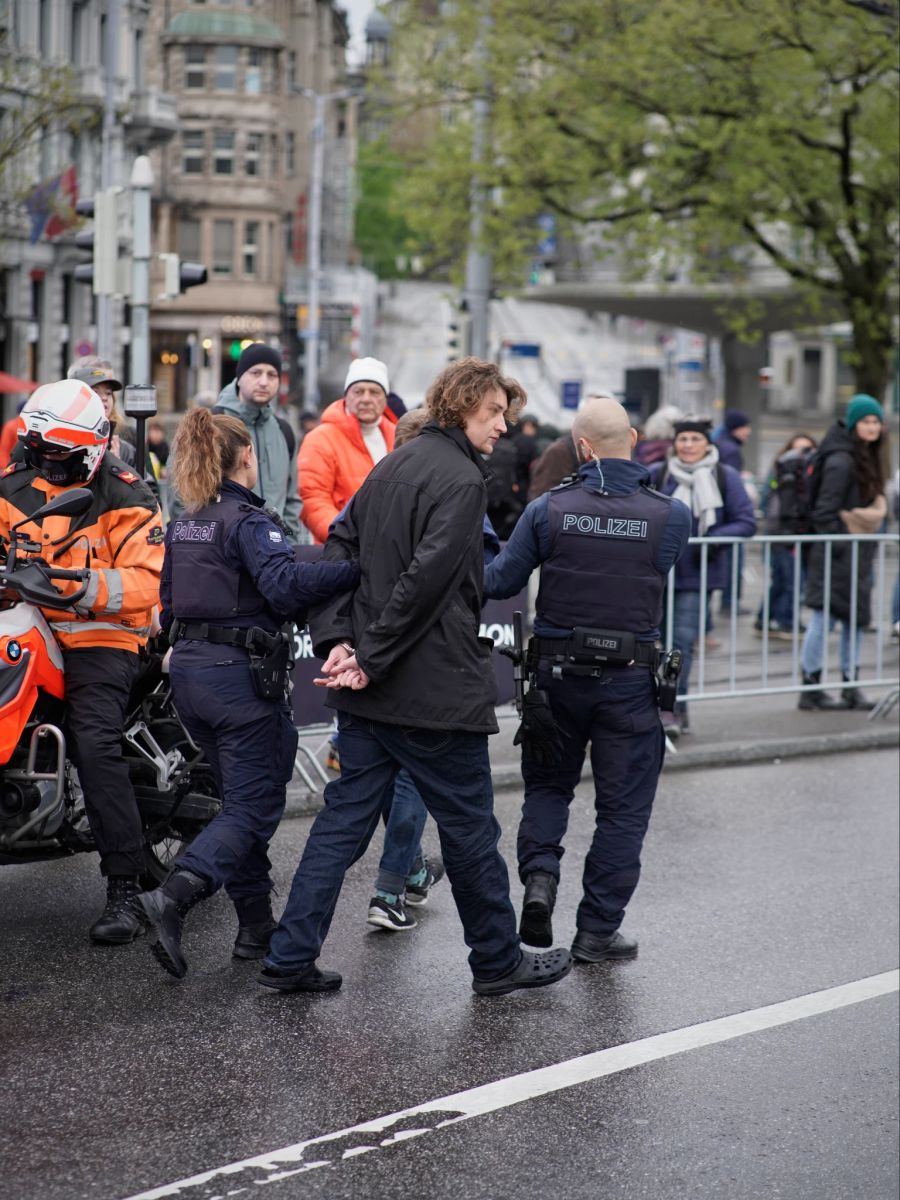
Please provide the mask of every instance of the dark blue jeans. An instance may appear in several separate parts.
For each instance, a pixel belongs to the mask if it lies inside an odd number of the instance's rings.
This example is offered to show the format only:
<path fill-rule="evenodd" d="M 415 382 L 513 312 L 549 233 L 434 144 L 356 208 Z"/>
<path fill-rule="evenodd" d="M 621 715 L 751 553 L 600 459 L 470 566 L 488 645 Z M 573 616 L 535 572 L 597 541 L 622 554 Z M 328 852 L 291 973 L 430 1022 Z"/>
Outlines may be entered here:
<path fill-rule="evenodd" d="M 424 858 L 421 846 L 421 838 L 427 818 L 427 810 L 408 772 L 404 769 L 397 774 L 390 811 L 386 821 L 383 850 L 375 883 L 376 890 L 403 895 L 408 876 L 418 872 L 424 865 Z"/>
<path fill-rule="evenodd" d="M 682 668 L 678 684 L 679 694 L 688 692 L 694 652 L 694 645 L 699 637 L 701 606 L 701 593 L 696 591 L 676 590 L 674 600 L 674 616 L 672 638 L 673 648 L 681 649 L 683 656 Z M 684 712 L 686 708 L 685 702 L 679 702 L 675 711 Z"/>
<path fill-rule="evenodd" d="M 795 555 L 802 552 L 800 548 L 782 544 L 776 544 L 771 547 L 769 599 L 769 619 L 775 621 L 786 630 L 792 628 L 794 617 L 794 573 Z M 802 600 L 805 573 L 801 564 L 800 587 L 798 602 Z M 763 610 L 761 604 L 758 618 L 762 620 Z"/>
<path fill-rule="evenodd" d="M 287 784 L 292 774 L 298 739 L 287 704 L 261 699 L 253 691 L 246 651 L 196 642 L 178 642 L 173 653 L 169 671 L 177 712 L 195 741 L 202 749 L 215 774 L 223 801 L 223 810 L 190 844 L 176 864 L 208 880 L 213 890 L 223 885 L 231 899 L 236 901 L 270 893 L 272 886 L 267 848 L 284 812 Z"/>
<path fill-rule="evenodd" d="M 312 826 L 281 920 L 271 942 L 266 964 L 287 971 L 299 971 L 320 957 L 347 869 L 365 853 L 380 818 L 392 799 L 396 776 L 401 768 L 407 769 L 438 829 L 445 866 L 470 951 L 469 962 L 474 976 L 487 979 L 506 973 L 517 964 L 521 953 L 505 864 L 497 848 L 500 831 L 493 814 L 493 798 L 486 734 L 398 727 L 339 713 L 341 775 L 325 788 L 325 805 Z"/>
<path fill-rule="evenodd" d="M 528 874 L 539 869 L 559 878 L 569 809 L 580 775 L 589 741 L 595 792 L 596 826 L 584 865 L 582 898 L 576 917 L 577 928 L 605 937 L 617 930 L 640 877 L 641 849 L 650 818 L 665 746 L 651 673 L 647 668 L 608 668 L 600 678 L 553 679 L 539 670 L 538 683 L 548 690 L 552 712 L 562 735 L 564 761 L 557 767 L 539 767 L 523 755 L 525 794 L 517 846 L 520 877 L 524 882 Z"/>

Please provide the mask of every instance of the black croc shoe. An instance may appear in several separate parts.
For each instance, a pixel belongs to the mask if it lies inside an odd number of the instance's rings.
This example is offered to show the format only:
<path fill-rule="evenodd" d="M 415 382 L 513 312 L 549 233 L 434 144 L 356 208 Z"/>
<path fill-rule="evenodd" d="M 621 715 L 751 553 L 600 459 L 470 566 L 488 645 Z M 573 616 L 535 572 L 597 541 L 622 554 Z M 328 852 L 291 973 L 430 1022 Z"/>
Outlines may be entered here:
<path fill-rule="evenodd" d="M 578 930 L 572 944 L 571 950 L 574 961 L 584 963 L 595 963 L 608 960 L 629 959 L 636 957 L 638 953 L 638 943 L 636 939 L 629 938 L 617 931 L 611 935 L 603 936 L 594 934 L 584 930 Z"/>
<path fill-rule="evenodd" d="M 572 957 L 566 949 L 557 948 L 544 952 L 535 952 L 523 951 L 522 956 L 516 967 L 498 978 L 487 980 L 474 978 L 472 982 L 473 990 L 480 995 L 491 996 L 502 995 L 521 989 L 542 987 L 555 983 L 564 978 L 572 969 Z"/>
<path fill-rule="evenodd" d="M 312 964 L 299 972 L 286 972 L 274 967 L 264 967 L 256 978 L 256 982 L 263 987 L 289 993 L 337 991 L 341 987 L 342 977 L 339 973 L 320 970 Z"/>

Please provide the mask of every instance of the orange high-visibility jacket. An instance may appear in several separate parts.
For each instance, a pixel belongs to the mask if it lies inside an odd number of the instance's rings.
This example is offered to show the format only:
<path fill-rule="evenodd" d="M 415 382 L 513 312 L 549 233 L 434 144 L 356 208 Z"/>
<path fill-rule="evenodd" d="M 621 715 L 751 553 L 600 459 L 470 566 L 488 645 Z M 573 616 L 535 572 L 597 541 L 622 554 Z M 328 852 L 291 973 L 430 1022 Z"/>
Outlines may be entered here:
<path fill-rule="evenodd" d="M 75 517 L 61 516 L 24 524 L 20 533 L 42 546 L 41 557 L 52 567 L 67 569 L 84 568 L 89 547 L 90 587 L 75 610 L 42 609 L 63 648 L 110 647 L 137 651 L 147 640 L 154 606 L 158 604 L 160 576 L 164 554 L 164 534 L 161 515 L 154 496 L 143 480 L 108 452 L 88 487 L 94 494 L 94 503 L 86 513 Z M 49 483 L 23 463 L 13 463 L 0 476 L 0 531 L 5 559 L 10 528 L 66 489 Z M 54 584 L 66 593 L 82 586 L 73 581 Z"/>
<path fill-rule="evenodd" d="M 303 503 L 300 517 L 317 542 L 325 543 L 330 524 L 361 486 L 374 464 L 363 437 L 358 419 L 346 412 L 344 399 L 340 399 L 327 407 L 322 415 L 321 423 L 303 437 L 298 456 L 298 478 L 300 495 Z M 393 448 L 394 432 L 397 418 L 387 407 L 378 424 L 389 453 Z"/>

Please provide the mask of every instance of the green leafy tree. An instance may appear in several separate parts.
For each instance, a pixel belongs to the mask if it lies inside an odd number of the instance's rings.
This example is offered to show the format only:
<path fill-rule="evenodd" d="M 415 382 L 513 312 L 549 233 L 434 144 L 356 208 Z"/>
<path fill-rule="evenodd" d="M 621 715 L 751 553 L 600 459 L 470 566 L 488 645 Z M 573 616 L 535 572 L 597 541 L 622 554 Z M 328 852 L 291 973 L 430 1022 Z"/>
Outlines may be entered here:
<path fill-rule="evenodd" d="M 687 264 L 694 278 L 747 282 L 753 260 L 770 263 L 791 278 L 806 313 L 832 321 L 839 312 L 852 322 L 857 386 L 882 395 L 889 377 L 897 280 L 899 175 L 897 5 L 876 0 L 553 0 L 492 0 L 487 59 L 492 108 L 491 155 L 478 169 L 496 188 L 485 239 L 503 251 L 505 272 L 520 271 L 534 247 L 536 215 L 553 211 L 565 228 L 592 227 L 626 253 L 633 273 L 660 275 Z M 412 108 L 428 110 L 458 153 L 413 160 L 403 182 L 406 218 L 414 232 L 430 229 L 435 257 L 459 255 L 462 220 L 441 211 L 467 193 L 473 170 L 467 153 L 470 101 L 482 83 L 477 70 L 478 0 L 457 0 L 437 22 L 412 2 L 392 6 L 397 34 L 395 78 L 398 119 Z"/>
<path fill-rule="evenodd" d="M 410 248 L 410 233 L 408 225 L 395 201 L 399 178 L 404 168 L 400 157 L 391 148 L 385 136 L 361 145 L 356 168 L 358 196 L 355 211 L 355 243 L 361 254 L 364 263 L 382 279 L 389 279 L 405 273 L 400 263 L 408 256 Z"/>

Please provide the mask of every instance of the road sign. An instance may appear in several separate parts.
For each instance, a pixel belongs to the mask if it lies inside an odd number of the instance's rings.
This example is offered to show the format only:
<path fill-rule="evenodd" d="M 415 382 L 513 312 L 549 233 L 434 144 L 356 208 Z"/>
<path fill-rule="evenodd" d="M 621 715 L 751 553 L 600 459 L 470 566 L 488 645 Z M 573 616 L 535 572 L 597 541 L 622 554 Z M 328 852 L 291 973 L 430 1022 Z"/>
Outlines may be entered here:
<path fill-rule="evenodd" d="M 89 356 L 94 354 L 94 347 L 91 342 L 84 340 L 76 344 L 75 349 L 75 353 L 77 357 L 82 357 Z"/>
<path fill-rule="evenodd" d="M 541 350 L 540 344 L 533 343 L 513 342 L 507 341 L 502 344 L 506 351 L 511 355 L 539 358 Z"/>
<path fill-rule="evenodd" d="M 573 380 L 561 382 L 561 404 L 564 409 L 577 409 L 580 402 L 581 396 L 582 384 L 580 380 Z"/>

